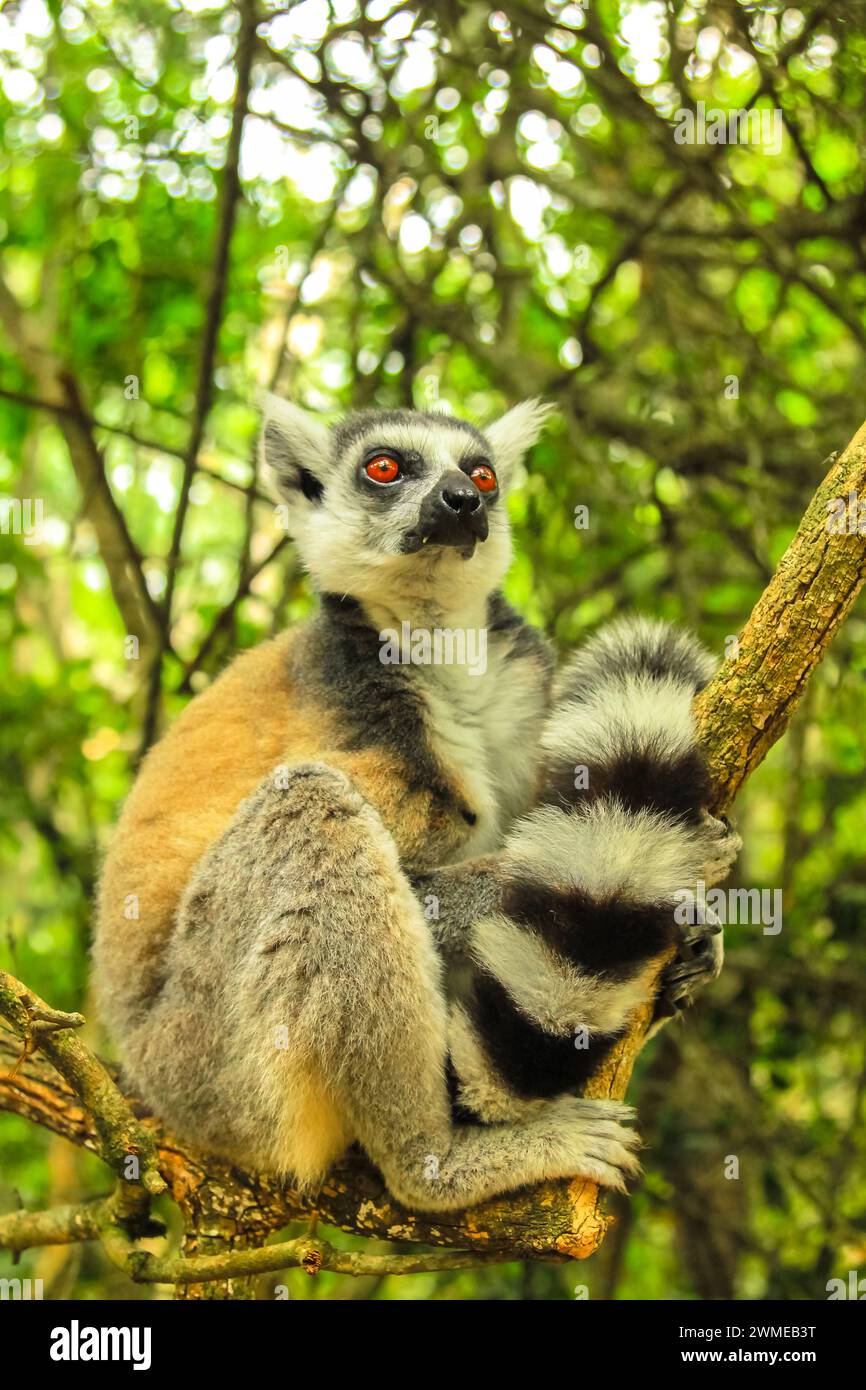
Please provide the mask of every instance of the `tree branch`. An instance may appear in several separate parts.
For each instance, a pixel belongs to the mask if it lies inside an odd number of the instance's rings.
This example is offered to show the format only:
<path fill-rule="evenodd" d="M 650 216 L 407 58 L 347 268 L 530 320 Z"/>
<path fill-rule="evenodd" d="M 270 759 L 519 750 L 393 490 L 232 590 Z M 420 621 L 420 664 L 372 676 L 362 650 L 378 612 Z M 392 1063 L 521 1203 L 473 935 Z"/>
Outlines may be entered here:
<path fill-rule="evenodd" d="M 100 1232 L 102 1243 L 110 1259 L 136 1283 L 186 1284 L 253 1276 L 299 1266 L 312 1275 L 322 1272 L 340 1273 L 355 1276 L 381 1276 L 459 1270 L 489 1263 L 499 1263 L 512 1258 L 508 1253 L 487 1254 L 446 1250 L 422 1254 L 376 1254 L 340 1250 L 325 1240 L 302 1237 L 266 1246 L 204 1256 L 158 1257 L 137 1247 L 119 1227 Z"/>
<path fill-rule="evenodd" d="M 0 320 L 26 368 L 38 383 L 44 407 L 56 414 L 66 441 L 74 471 L 82 493 L 84 511 L 92 522 L 117 606 L 128 633 L 140 637 L 143 647 L 153 639 L 159 625 L 159 612 L 147 586 L 140 556 L 106 477 L 103 457 L 90 428 L 90 419 L 84 407 L 76 379 L 58 363 L 51 352 L 33 339 L 21 306 L 4 279 L 0 276 Z"/>
<path fill-rule="evenodd" d="M 783 733 L 811 675 L 851 607 L 866 577 L 866 536 L 853 527 L 839 534 L 829 528 L 831 502 L 842 501 L 847 509 L 849 496 L 866 500 L 866 425 L 862 426 L 840 457 L 830 457 L 831 467 L 814 496 L 772 580 L 757 603 L 739 638 L 736 657 L 725 664 L 709 687 L 698 698 L 696 707 L 715 782 L 721 790 L 720 808 L 730 804 L 744 782 Z"/>
<path fill-rule="evenodd" d="M 80 1014 L 62 1014 L 52 1009 L 11 975 L 0 971 L 0 1013 L 24 1042 L 22 1053 L 6 1083 L 16 1087 L 18 1067 L 37 1048 L 43 1051 L 86 1109 L 98 1138 L 97 1148 L 103 1158 L 123 1179 L 128 1180 L 127 1163 L 130 1156 L 136 1156 L 139 1179 L 146 1192 L 155 1195 L 164 1191 L 166 1186 L 158 1170 L 152 1136 L 135 1118 L 106 1068 L 70 1031 L 83 1025 L 84 1019 Z"/>
<path fill-rule="evenodd" d="M 200 349 L 194 411 L 169 553 L 166 562 L 166 586 L 161 613 L 160 645 L 151 668 L 141 747 L 143 755 L 156 737 L 161 692 L 162 658 L 170 643 L 172 605 L 191 490 L 213 393 L 213 371 L 228 279 L 231 242 L 241 195 L 240 158 L 243 127 L 248 111 L 258 18 L 256 0 L 240 0 L 241 21 L 235 57 L 236 83 L 226 160 L 221 184 L 216 239 L 204 330 Z"/>

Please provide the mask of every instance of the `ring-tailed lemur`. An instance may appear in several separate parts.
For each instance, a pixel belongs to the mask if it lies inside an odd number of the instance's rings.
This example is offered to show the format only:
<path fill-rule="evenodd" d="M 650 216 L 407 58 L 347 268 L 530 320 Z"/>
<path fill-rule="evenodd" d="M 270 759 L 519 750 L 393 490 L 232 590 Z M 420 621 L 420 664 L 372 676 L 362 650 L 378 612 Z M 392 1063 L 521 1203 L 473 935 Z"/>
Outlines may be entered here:
<path fill-rule="evenodd" d="M 546 410 L 533 401 L 516 407 L 483 432 L 449 416 L 400 411 L 356 415 L 331 431 L 314 416 L 270 396 L 266 405 L 261 451 L 289 505 L 291 531 L 321 600 L 309 622 L 237 658 L 148 755 L 126 805 L 102 877 L 94 958 L 99 1001 L 131 1084 L 179 1133 L 237 1161 L 314 1186 L 351 1142 L 360 1141 L 398 1199 L 421 1209 L 454 1209 L 545 1178 L 581 1174 L 616 1188 L 638 1169 L 629 1108 L 574 1094 L 655 988 L 659 959 L 679 948 L 659 998 L 668 1013 L 719 967 L 720 949 L 710 927 L 685 930 L 674 921 L 674 893 L 701 878 L 716 882 L 739 848 L 736 837 L 703 810 L 709 789 L 691 718 L 691 700 L 713 665 L 694 640 L 659 624 L 622 623 L 590 642 L 553 685 L 548 645 L 497 593 L 512 552 L 503 495 L 513 467 L 538 436 Z M 460 659 L 460 636 L 475 637 L 475 661 Z"/>

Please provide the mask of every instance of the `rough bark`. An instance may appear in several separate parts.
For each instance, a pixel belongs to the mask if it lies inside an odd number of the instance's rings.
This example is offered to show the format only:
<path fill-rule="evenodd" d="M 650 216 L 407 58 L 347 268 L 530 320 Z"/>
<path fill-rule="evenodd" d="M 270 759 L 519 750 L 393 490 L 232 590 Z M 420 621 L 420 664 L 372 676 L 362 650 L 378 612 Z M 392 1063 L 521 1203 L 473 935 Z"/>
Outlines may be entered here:
<path fill-rule="evenodd" d="M 840 533 L 829 530 L 830 504 L 854 496 L 856 518 L 860 518 L 859 501 L 866 503 L 866 423 L 840 455 L 834 457 L 770 583 L 756 605 L 739 638 L 737 655 L 724 665 L 710 686 L 698 698 L 696 706 L 704 743 L 720 795 L 718 810 L 731 803 L 746 779 L 784 731 L 812 673 L 848 613 L 863 583 L 866 564 L 866 506 L 862 532 L 854 526 Z"/>
<path fill-rule="evenodd" d="M 242 1173 L 194 1153 L 167 1134 L 152 1116 L 139 1116 L 156 1145 L 159 1168 L 183 1214 L 190 1255 L 208 1255 L 213 1245 L 237 1249 L 240 1277 L 270 1265 L 265 1251 L 245 1260 L 244 1254 L 292 1220 L 316 1211 L 326 1223 L 366 1236 L 461 1249 L 478 1261 L 508 1254 L 515 1258 L 583 1258 L 595 1251 L 609 1222 L 600 1205 L 598 1188 L 584 1179 L 550 1184 L 488 1203 L 471 1211 L 429 1217 L 406 1211 L 390 1198 L 378 1175 L 360 1154 L 351 1154 L 336 1167 L 314 1202 L 274 1180 Z M 866 496 L 866 425 L 831 465 L 773 578 L 742 631 L 737 650 L 698 699 L 696 708 L 703 739 L 719 788 L 719 808 L 729 805 L 747 777 L 783 732 L 811 674 L 854 601 L 866 577 L 866 538 L 856 527 L 837 535 L 828 528 L 828 508 L 833 499 Z M 0 1075 L 0 1107 L 22 1114 L 77 1143 L 99 1149 L 95 1126 L 75 1094 L 41 1057 L 27 1057 L 14 1075 Z M 613 1054 L 588 1094 L 622 1098 L 647 1029 L 648 1010 Z M 306 1258 L 289 1260 L 292 1242 L 280 1247 L 291 1263 L 321 1264 L 314 1242 L 306 1242 Z M 0 1061 L 16 1062 L 21 1044 L 0 1038 Z M 142 1279 L 168 1275 L 175 1266 L 140 1267 Z M 14 1239 L 29 1244 L 23 1217 Z M 224 1262 L 210 1268 L 222 1274 L 234 1267 Z"/>

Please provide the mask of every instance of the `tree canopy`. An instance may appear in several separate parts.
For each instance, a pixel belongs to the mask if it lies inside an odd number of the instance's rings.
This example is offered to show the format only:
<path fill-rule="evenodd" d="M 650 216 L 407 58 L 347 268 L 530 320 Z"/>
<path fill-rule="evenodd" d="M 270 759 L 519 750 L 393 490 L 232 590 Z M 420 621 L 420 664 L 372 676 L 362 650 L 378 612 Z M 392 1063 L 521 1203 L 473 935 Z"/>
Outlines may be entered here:
<path fill-rule="evenodd" d="M 4 504 L 0 552 L 0 889 L 8 908 L 0 962 L 58 1008 L 88 1011 L 89 910 L 99 859 L 143 748 L 234 653 L 305 615 L 312 600 L 255 460 L 256 395 L 265 386 L 334 417 L 351 408 L 408 404 L 450 410 L 480 423 L 527 394 L 551 399 L 558 411 L 509 504 L 517 537 L 507 596 L 565 650 L 611 615 L 637 610 L 689 623 L 724 658 L 764 589 L 826 469 L 862 421 L 866 323 L 866 232 L 862 154 L 866 132 L 866 8 L 857 0 L 786 5 L 780 0 L 609 0 L 508 4 L 314 0 L 287 6 L 260 0 L 23 0 L 0 9 L 0 489 Z M 641 1187 L 614 1207 L 619 1223 L 587 1265 L 458 1269 L 361 1281 L 364 1297 L 570 1298 L 578 1280 L 597 1298 L 822 1297 L 826 1280 L 863 1262 L 866 951 L 864 620 L 855 610 L 814 678 L 789 734 L 752 779 L 736 809 L 746 848 L 733 886 L 781 893 L 783 930 L 731 923 L 725 974 L 692 1018 L 644 1051 L 633 1087 L 648 1148 Z M 106 1192 L 104 1167 L 16 1115 L 0 1115 L 0 1212 Z M 24 1254 L 21 1265 L 72 1297 L 132 1297 L 131 1285 L 94 1250 L 79 1246 Z M 346 1276 L 287 1274 L 293 1297 L 350 1297 Z M 754 115 L 744 141 L 721 141 L 717 113 Z"/>

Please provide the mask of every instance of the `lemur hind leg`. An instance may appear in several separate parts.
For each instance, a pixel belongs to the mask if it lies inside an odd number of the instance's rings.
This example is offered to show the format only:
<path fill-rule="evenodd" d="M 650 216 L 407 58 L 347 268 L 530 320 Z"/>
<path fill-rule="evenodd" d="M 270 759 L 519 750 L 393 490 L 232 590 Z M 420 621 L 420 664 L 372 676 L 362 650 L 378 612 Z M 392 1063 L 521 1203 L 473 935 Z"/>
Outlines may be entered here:
<path fill-rule="evenodd" d="M 235 1112 L 196 1122 L 200 1137 L 241 1162 L 288 1173 L 312 1187 L 353 1138 L 358 1140 L 377 1164 L 396 1198 L 426 1210 L 457 1208 L 544 1178 L 582 1174 L 619 1188 L 635 1169 L 636 1136 L 624 1123 L 630 1113 L 623 1107 L 568 1098 L 539 1104 L 524 1122 L 487 1128 L 454 1125 L 446 1080 L 447 1022 L 437 951 L 381 819 L 343 774 L 320 763 L 291 768 L 282 786 L 267 781 L 242 805 L 230 829 L 206 856 L 188 888 L 169 964 L 171 985 L 184 1005 L 186 1047 L 200 1025 L 211 1045 L 218 1035 L 218 1074 L 209 1090 L 210 1101 L 220 1089 L 235 1097 Z M 153 1098 L 195 1138 L 195 1108 L 187 1099 L 211 1065 L 211 1056 L 187 1058 L 186 1092 L 176 1062 L 171 1079 L 163 1068 L 163 1095 Z M 197 1022 L 189 1016 L 191 984 L 210 980 Z M 205 1013 L 220 1013 L 220 1028 L 206 1027 Z M 162 1029 L 161 1055 L 171 1050 L 171 1037 Z"/>

